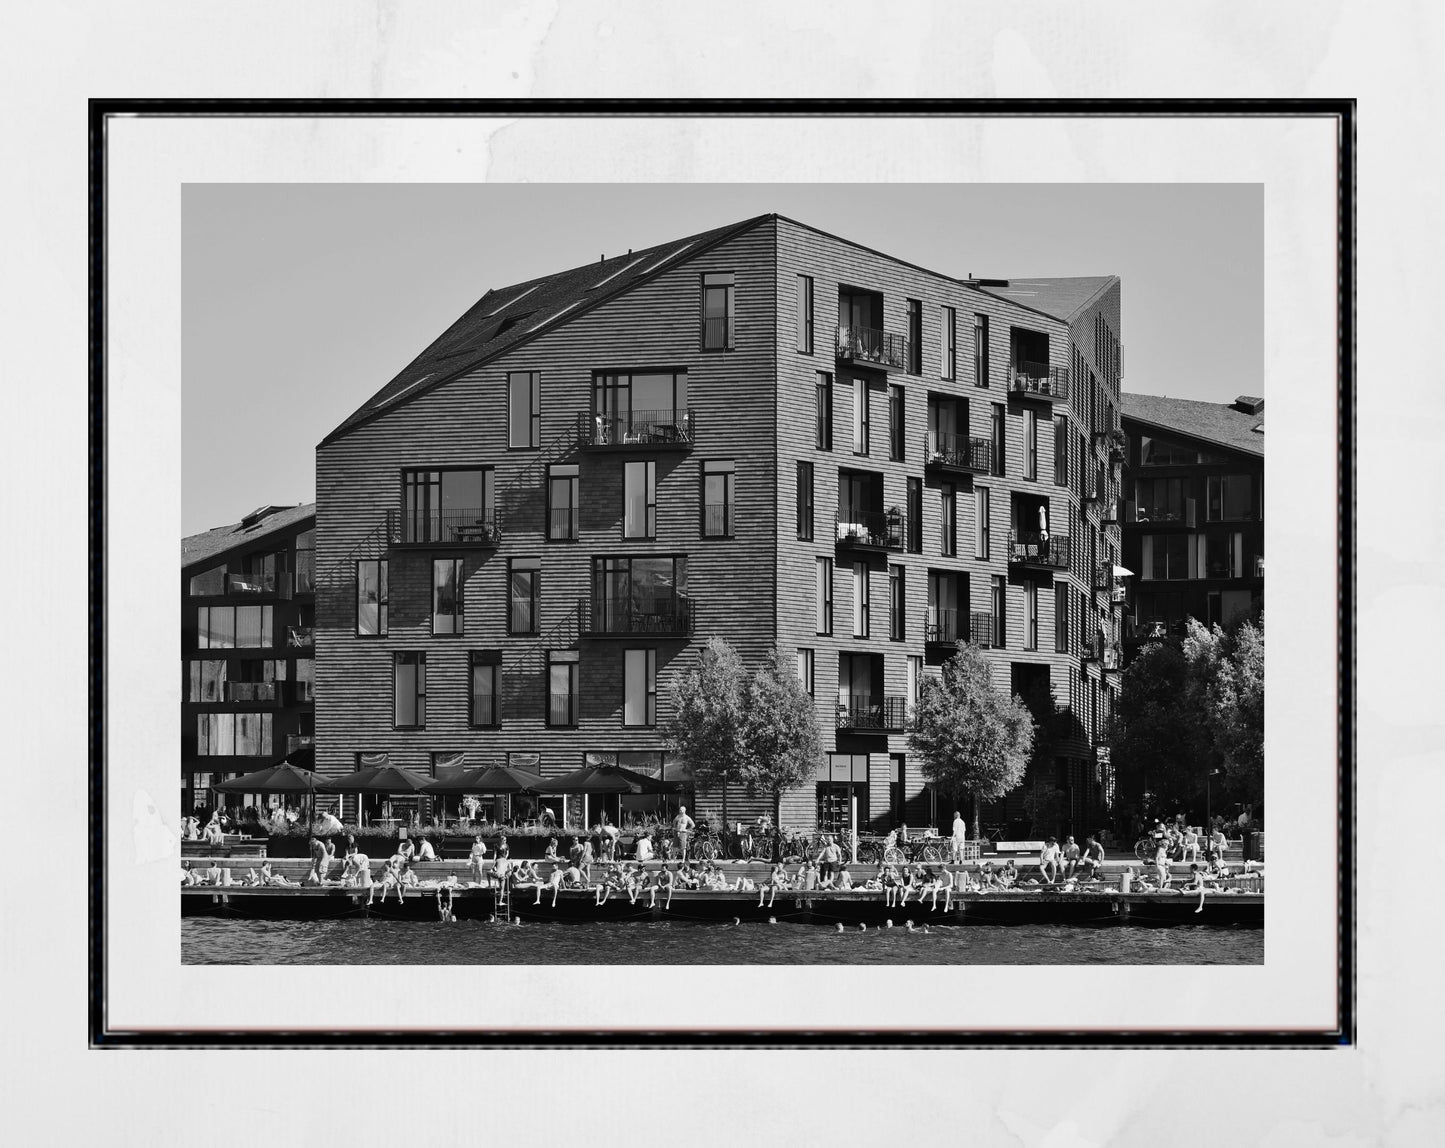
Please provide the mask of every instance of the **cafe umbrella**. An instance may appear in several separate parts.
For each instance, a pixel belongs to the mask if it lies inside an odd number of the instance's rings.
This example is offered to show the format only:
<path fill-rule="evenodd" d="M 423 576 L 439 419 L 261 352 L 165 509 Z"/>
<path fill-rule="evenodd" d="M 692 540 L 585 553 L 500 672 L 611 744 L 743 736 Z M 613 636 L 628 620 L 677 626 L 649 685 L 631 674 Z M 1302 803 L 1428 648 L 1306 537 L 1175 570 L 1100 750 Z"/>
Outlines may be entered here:
<path fill-rule="evenodd" d="M 309 797 L 310 813 L 314 818 L 314 792 L 316 785 L 314 773 L 286 761 L 273 766 L 218 783 L 212 788 L 225 793 L 307 793 Z"/>
<path fill-rule="evenodd" d="M 540 793 L 561 795 L 578 794 L 584 796 L 583 821 L 587 821 L 587 800 L 590 795 L 653 794 L 667 792 L 667 783 L 619 765 L 599 764 L 584 766 L 570 773 L 546 780 L 535 790 Z"/>
<path fill-rule="evenodd" d="M 431 782 L 431 778 L 407 769 L 388 765 L 368 767 L 349 774 L 327 780 L 316 785 L 317 791 L 327 793 L 365 795 L 381 795 L 416 794 Z"/>
<path fill-rule="evenodd" d="M 432 781 L 421 791 L 434 796 L 455 796 L 474 793 L 503 794 L 535 793 L 544 780 L 539 774 L 513 767 L 502 766 L 498 767 L 474 767 L 449 778 Z"/>

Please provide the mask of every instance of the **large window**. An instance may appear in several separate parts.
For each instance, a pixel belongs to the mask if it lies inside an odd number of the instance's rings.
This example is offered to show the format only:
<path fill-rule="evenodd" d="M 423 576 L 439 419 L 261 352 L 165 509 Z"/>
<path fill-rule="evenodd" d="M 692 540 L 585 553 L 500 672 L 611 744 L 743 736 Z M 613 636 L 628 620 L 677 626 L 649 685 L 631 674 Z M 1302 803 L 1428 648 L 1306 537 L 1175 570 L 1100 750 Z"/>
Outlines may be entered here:
<path fill-rule="evenodd" d="M 906 596 L 905 567 L 898 565 L 889 565 L 889 608 L 890 640 L 897 641 L 906 640 Z"/>
<path fill-rule="evenodd" d="M 226 593 L 227 571 L 224 564 L 192 576 L 189 583 L 189 596 L 197 596 L 221 595 Z"/>
<path fill-rule="evenodd" d="M 548 726 L 576 726 L 578 722 L 579 680 L 579 655 L 574 651 L 548 651 Z"/>
<path fill-rule="evenodd" d="M 432 632 L 436 635 L 459 635 L 464 633 L 464 577 L 463 560 L 459 558 L 433 559 L 432 596 Z"/>
<path fill-rule="evenodd" d="M 889 386 L 889 456 L 891 461 L 902 461 L 905 456 L 904 436 L 905 432 L 905 411 L 903 386 L 894 384 Z"/>
<path fill-rule="evenodd" d="M 1202 577 L 1204 539 L 1203 535 L 1173 534 L 1169 535 L 1145 535 L 1141 537 L 1142 577 L 1148 580 L 1176 580 Z"/>
<path fill-rule="evenodd" d="M 868 638 L 870 630 L 870 589 L 867 563 L 857 562 L 852 566 L 853 602 L 853 637 L 858 638 Z"/>
<path fill-rule="evenodd" d="M 989 387 L 989 358 L 988 347 L 989 337 L 988 316 L 983 314 L 974 314 L 974 385 L 978 387 Z"/>
<path fill-rule="evenodd" d="M 1209 464 L 1221 464 L 1227 461 L 1223 456 L 1202 451 L 1171 440 L 1146 435 L 1141 437 L 1140 454 L 1140 465 L 1145 467 L 1152 466 L 1179 466 Z"/>
<path fill-rule="evenodd" d="M 509 447 L 516 449 L 534 449 L 540 447 L 540 372 L 512 372 L 508 374 L 509 386 Z"/>
<path fill-rule="evenodd" d="M 1003 575 L 993 575 L 991 582 L 991 609 L 994 621 L 994 648 L 1005 648 L 1007 644 L 1006 635 L 1006 592 L 1007 580 Z"/>
<path fill-rule="evenodd" d="M 624 464 L 624 509 L 623 538 L 656 538 L 657 497 L 656 488 L 656 462 L 650 461 L 629 461 Z"/>
<path fill-rule="evenodd" d="M 384 559 L 362 560 L 356 563 L 357 576 L 356 631 L 359 636 L 385 636 L 388 631 L 388 561 Z"/>
<path fill-rule="evenodd" d="M 955 489 L 951 484 L 940 485 L 940 555 L 950 557 L 956 555 L 956 536 L 957 502 Z"/>
<path fill-rule="evenodd" d="M 447 470 L 408 470 L 403 472 L 403 520 L 400 540 L 407 543 L 477 541 L 495 537 L 497 526 L 495 513 L 493 474 L 489 468 Z"/>
<path fill-rule="evenodd" d="M 623 726 L 652 726 L 656 725 L 657 685 L 656 649 L 630 649 L 624 651 L 624 693 Z"/>
<path fill-rule="evenodd" d="M 923 488 L 921 479 L 914 477 L 908 477 L 906 489 L 907 511 L 906 533 L 907 537 L 906 546 L 909 553 L 922 553 L 923 545 Z"/>
<path fill-rule="evenodd" d="M 273 721 L 271 713 L 210 713 L 197 715 L 197 753 L 201 756 L 264 756 L 273 753 Z"/>
<path fill-rule="evenodd" d="M 472 651 L 470 657 L 470 723 L 473 727 L 492 728 L 500 725 L 500 709 L 499 705 L 501 666 L 501 651 Z"/>
<path fill-rule="evenodd" d="M 228 664 L 225 660 L 212 660 L 196 661 L 189 662 L 189 691 L 187 700 L 191 702 L 220 702 L 226 699 L 227 668 Z"/>
<path fill-rule="evenodd" d="M 628 632 L 645 627 L 686 625 L 688 621 L 688 604 L 686 598 L 687 560 L 685 556 L 617 556 L 594 558 L 592 573 L 592 600 L 593 624 L 602 627 L 605 632 Z"/>
<path fill-rule="evenodd" d="M 976 487 L 974 492 L 975 498 L 975 558 L 986 560 L 990 558 L 990 508 L 989 487 Z"/>
<path fill-rule="evenodd" d="M 907 302 L 908 343 L 908 372 L 916 375 L 922 372 L 922 326 L 921 301 L 910 298 Z"/>
<path fill-rule="evenodd" d="M 940 339 L 940 379 L 953 380 L 956 374 L 956 313 L 954 308 L 943 306 L 940 313 L 941 334 Z"/>
<path fill-rule="evenodd" d="M 426 719 L 426 654 L 422 652 L 396 652 L 394 656 L 394 727 L 399 728 L 424 728 Z"/>
<path fill-rule="evenodd" d="M 313 528 L 300 534 L 295 539 L 295 592 L 300 593 L 315 592 L 315 532 Z"/>
<path fill-rule="evenodd" d="M 1054 484 L 1063 487 L 1068 486 L 1068 442 L 1067 415 L 1056 415 L 1053 420 L 1053 430 Z"/>
<path fill-rule="evenodd" d="M 833 377 L 830 372 L 817 372 L 815 387 L 815 444 L 817 449 L 831 451 L 833 444 Z"/>
<path fill-rule="evenodd" d="M 735 464 L 733 460 L 711 460 L 703 462 L 703 512 L 702 533 L 704 537 L 731 537 L 735 531 Z"/>
<path fill-rule="evenodd" d="M 1245 575 L 1244 533 L 1240 530 L 1220 533 L 1212 533 L 1206 537 L 1206 574 L 1209 579 L 1242 579 Z"/>
<path fill-rule="evenodd" d="M 1186 513 L 1189 504 L 1186 497 L 1188 480 L 1181 478 L 1160 478 L 1156 479 L 1137 479 L 1135 485 L 1136 518 L 1140 523 L 1189 522 Z"/>
<path fill-rule="evenodd" d="M 706 350 L 723 350 L 735 348 L 735 325 L 734 274 L 729 272 L 703 274 L 702 322 L 703 332 L 702 346 Z"/>
<path fill-rule="evenodd" d="M 1235 521 L 1254 520 L 1255 509 L 1253 475 L 1210 475 L 1207 485 L 1207 516 L 1209 521 Z"/>
<path fill-rule="evenodd" d="M 807 648 L 798 648 L 797 653 L 797 667 L 799 678 L 806 693 L 811 697 L 815 697 L 815 650 Z"/>
<path fill-rule="evenodd" d="M 869 452 L 869 400 L 867 379 L 860 377 L 855 377 L 852 382 L 853 412 L 852 424 L 853 432 L 853 451 L 855 455 L 866 456 Z"/>
<path fill-rule="evenodd" d="M 814 469 L 812 463 L 799 461 L 797 465 L 796 498 L 796 520 L 797 538 L 801 541 L 812 541 L 814 537 L 815 508 L 814 503 Z"/>
<path fill-rule="evenodd" d="M 272 606 L 226 606 L 198 607 L 198 648 L 265 648 L 273 645 L 272 626 Z"/>
<path fill-rule="evenodd" d="M 693 431 L 688 403 L 688 387 L 686 371 L 670 372 L 599 374 L 594 377 L 593 413 L 595 422 L 593 440 L 594 445 L 624 445 L 630 442 L 661 440 L 691 440 Z"/>
<path fill-rule="evenodd" d="M 831 558 L 819 557 L 816 562 L 816 632 L 821 635 L 831 634 L 833 623 L 833 564 Z"/>
<path fill-rule="evenodd" d="M 851 827 L 855 801 L 860 830 L 866 820 L 869 807 L 868 786 L 868 770 L 869 758 L 867 754 L 828 754 L 826 761 L 819 764 L 816 772 L 817 826 L 821 833 L 844 833 Z"/>
<path fill-rule="evenodd" d="M 814 332 L 813 279 L 808 276 L 798 275 L 796 283 L 795 312 L 796 324 L 796 348 L 799 353 L 812 354 L 814 350 Z"/>
<path fill-rule="evenodd" d="M 1055 653 L 1069 653 L 1069 588 L 1065 582 L 1055 582 L 1054 590 Z"/>
<path fill-rule="evenodd" d="M 509 633 L 514 634 L 536 634 L 538 630 L 540 563 L 538 559 L 515 558 L 510 561 L 509 578 L 510 607 L 509 614 Z"/>
<path fill-rule="evenodd" d="M 547 538 L 552 541 L 577 539 L 579 530 L 580 484 L 579 468 L 576 464 L 554 465 L 548 468 L 548 525 Z"/>

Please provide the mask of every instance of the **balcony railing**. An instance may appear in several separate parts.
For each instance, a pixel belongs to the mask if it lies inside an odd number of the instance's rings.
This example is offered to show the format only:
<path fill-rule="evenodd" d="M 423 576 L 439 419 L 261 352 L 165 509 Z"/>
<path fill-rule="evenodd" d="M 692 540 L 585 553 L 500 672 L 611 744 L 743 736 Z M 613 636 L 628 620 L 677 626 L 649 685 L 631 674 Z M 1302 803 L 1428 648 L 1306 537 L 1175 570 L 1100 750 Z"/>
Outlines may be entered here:
<path fill-rule="evenodd" d="M 836 358 L 841 361 L 893 370 L 904 370 L 908 361 L 909 343 L 903 336 L 893 333 L 859 326 L 839 325 L 836 332 Z"/>
<path fill-rule="evenodd" d="M 1043 535 L 1038 532 L 1011 532 L 1009 536 L 1009 560 L 1011 564 L 1056 569 L 1063 569 L 1069 566 L 1070 557 L 1069 538 L 1065 535 Z"/>
<path fill-rule="evenodd" d="M 846 548 L 879 550 L 903 550 L 906 533 L 906 519 L 900 511 L 895 509 L 885 512 L 839 511 L 835 517 L 837 546 Z"/>
<path fill-rule="evenodd" d="M 315 740 L 314 735 L 302 735 L 288 734 L 286 738 L 286 750 L 288 754 L 294 752 L 299 749 L 315 745 Z"/>
<path fill-rule="evenodd" d="M 569 692 L 549 692 L 548 726 L 571 726 L 576 724 L 576 703 L 574 695 Z"/>
<path fill-rule="evenodd" d="M 1130 502 L 1125 505 L 1126 524 L 1147 525 L 1153 527 L 1180 527 L 1193 528 L 1196 524 L 1196 499 L 1184 499 L 1182 507 L 1156 506 L 1135 502 Z"/>
<path fill-rule="evenodd" d="M 278 586 L 289 581 L 286 574 L 282 573 L 229 573 L 226 577 L 226 594 L 275 594 Z"/>
<path fill-rule="evenodd" d="M 702 335 L 703 341 L 702 345 L 705 350 L 719 350 L 726 349 L 729 345 L 729 325 L 726 317 L 716 317 L 703 320 Z"/>
<path fill-rule="evenodd" d="M 942 432 L 928 432 L 925 441 L 925 466 L 974 473 L 989 473 L 992 468 L 992 444 L 989 439 Z"/>
<path fill-rule="evenodd" d="M 1121 648 L 1117 645 L 1109 645 L 1104 648 L 1102 662 L 1105 671 L 1116 671 L 1120 669 L 1122 662 Z"/>
<path fill-rule="evenodd" d="M 578 441 L 582 448 L 601 448 L 644 447 L 654 449 L 691 450 L 695 439 L 695 416 L 690 408 L 683 409 L 635 410 L 625 414 L 611 415 L 578 414 Z"/>
<path fill-rule="evenodd" d="M 287 648 L 310 648 L 314 646 L 314 627 L 307 626 L 303 627 L 287 627 Z"/>
<path fill-rule="evenodd" d="M 1095 570 L 1094 585 L 1095 590 L 1112 591 L 1116 585 L 1116 581 L 1113 571 L 1113 563 L 1098 563 Z"/>
<path fill-rule="evenodd" d="M 1121 500 L 1112 497 L 1104 502 L 1101 512 L 1101 522 L 1105 525 L 1117 525 L 1121 523 L 1123 510 Z"/>
<path fill-rule="evenodd" d="M 962 638 L 967 639 L 967 631 L 968 615 L 955 609 L 929 607 L 925 614 L 923 624 L 925 644 L 953 646 Z M 960 632 L 960 622 L 965 628 Z"/>
<path fill-rule="evenodd" d="M 291 704 L 314 702 L 314 685 L 310 680 L 292 679 L 287 682 L 287 699 Z"/>
<path fill-rule="evenodd" d="M 548 512 L 548 540 L 575 540 L 578 536 L 578 508 L 568 508 L 551 508 Z"/>
<path fill-rule="evenodd" d="M 987 612 L 972 612 L 969 617 L 970 637 L 973 644 L 982 648 L 993 648 L 996 644 L 996 620 L 992 614 Z"/>
<path fill-rule="evenodd" d="M 585 636 L 677 635 L 684 636 L 693 632 L 692 602 L 681 595 L 651 598 L 583 598 L 578 600 L 579 633 Z"/>
<path fill-rule="evenodd" d="M 226 700 L 233 702 L 274 702 L 277 698 L 277 682 L 266 682 L 226 681 Z"/>
<path fill-rule="evenodd" d="M 900 732 L 905 728 L 906 716 L 906 698 L 899 696 L 850 695 L 839 699 L 837 707 L 836 726 L 837 730 L 866 733 L 879 733 Z"/>
<path fill-rule="evenodd" d="M 457 544 L 495 545 L 500 541 L 501 533 L 498 517 L 494 509 L 470 508 L 450 509 L 416 513 L 393 510 L 387 513 L 388 542 L 393 545 Z"/>
<path fill-rule="evenodd" d="M 1011 393 L 1047 399 L 1051 401 L 1064 401 L 1068 400 L 1069 372 L 1067 367 L 1025 362 L 1008 368 L 1008 388 Z"/>
<path fill-rule="evenodd" d="M 1114 671 L 1120 669 L 1122 662 L 1122 652 L 1119 643 L 1104 643 L 1097 635 L 1082 642 L 1081 654 L 1083 661 L 1100 661 L 1105 671 Z"/>
<path fill-rule="evenodd" d="M 704 525 L 703 533 L 705 537 L 727 537 L 733 533 L 734 508 L 728 503 L 707 503 L 703 507 Z"/>

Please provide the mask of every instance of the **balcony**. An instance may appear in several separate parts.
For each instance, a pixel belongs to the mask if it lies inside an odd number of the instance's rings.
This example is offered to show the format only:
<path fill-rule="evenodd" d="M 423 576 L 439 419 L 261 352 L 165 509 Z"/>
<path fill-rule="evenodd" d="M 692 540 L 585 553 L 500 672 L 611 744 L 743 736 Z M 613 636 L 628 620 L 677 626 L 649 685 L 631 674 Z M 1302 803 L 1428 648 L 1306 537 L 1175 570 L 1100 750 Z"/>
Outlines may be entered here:
<path fill-rule="evenodd" d="M 1037 398 L 1052 402 L 1066 402 L 1068 398 L 1069 371 L 1067 367 L 1025 362 L 1008 368 L 1007 385 L 1010 393 L 1029 398 Z"/>
<path fill-rule="evenodd" d="M 386 526 L 388 543 L 393 546 L 448 545 L 469 545 L 496 546 L 502 537 L 495 509 L 469 508 L 456 508 L 426 512 L 411 513 L 395 510 L 387 512 Z"/>
<path fill-rule="evenodd" d="M 837 705 L 836 729 L 841 732 L 869 734 L 903 733 L 906 720 L 906 699 L 901 696 L 881 696 L 851 695 L 840 699 Z"/>
<path fill-rule="evenodd" d="M 835 518 L 837 549 L 870 552 L 900 551 L 904 548 L 906 522 L 901 512 L 895 509 L 885 512 L 839 511 Z"/>
<path fill-rule="evenodd" d="M 1121 525 L 1124 505 L 1118 498 L 1112 498 L 1104 501 L 1101 511 L 1101 523 L 1106 526 L 1113 525 Z"/>
<path fill-rule="evenodd" d="M 1108 562 L 1098 564 L 1094 572 L 1093 589 L 1110 592 L 1118 585 L 1113 570 L 1113 564 Z"/>
<path fill-rule="evenodd" d="M 273 681 L 269 682 L 232 681 L 225 682 L 225 699 L 230 702 L 275 702 L 277 698 L 277 683 Z"/>
<path fill-rule="evenodd" d="M 308 649 L 314 647 L 314 627 L 306 626 L 287 627 L 287 635 L 286 648 L 291 649 Z"/>
<path fill-rule="evenodd" d="M 925 438 L 924 457 L 925 469 L 945 472 L 988 474 L 992 468 L 992 443 L 988 438 L 966 436 L 941 432 L 930 432 Z"/>
<path fill-rule="evenodd" d="M 644 449 L 649 450 L 687 451 L 693 450 L 695 438 L 695 416 L 690 408 L 664 410 L 636 410 L 629 413 L 612 415 L 582 413 L 576 418 L 579 448 L 590 450 Z"/>
<path fill-rule="evenodd" d="M 1147 526 L 1152 529 L 1169 528 L 1194 528 L 1196 524 L 1196 499 L 1183 499 L 1183 506 L 1152 506 L 1131 501 L 1125 505 L 1125 524 Z"/>
<path fill-rule="evenodd" d="M 924 640 L 930 654 L 951 654 L 958 641 L 962 640 L 983 648 L 991 648 L 994 644 L 994 617 L 986 612 L 969 612 L 951 608 L 943 609 L 930 607 L 925 614 L 923 624 Z"/>
<path fill-rule="evenodd" d="M 1068 568 L 1070 561 L 1069 537 L 1065 535 L 1043 535 L 1037 532 L 1010 532 L 1008 542 L 1009 565 L 1029 569 L 1055 570 Z"/>
<path fill-rule="evenodd" d="M 1104 643 L 1097 637 L 1083 640 L 1081 652 L 1083 662 L 1100 661 L 1105 671 L 1116 671 L 1121 668 L 1122 660 L 1121 647 L 1116 643 Z"/>
<path fill-rule="evenodd" d="M 890 371 L 901 371 L 907 369 L 909 341 L 901 335 L 859 326 L 838 325 L 836 332 L 836 360 L 844 365 Z"/>
<path fill-rule="evenodd" d="M 628 637 L 640 635 L 686 637 L 692 633 L 693 623 L 691 600 L 679 595 L 650 598 L 583 598 L 578 600 L 579 632 L 583 637 L 597 638 L 610 637 Z"/>

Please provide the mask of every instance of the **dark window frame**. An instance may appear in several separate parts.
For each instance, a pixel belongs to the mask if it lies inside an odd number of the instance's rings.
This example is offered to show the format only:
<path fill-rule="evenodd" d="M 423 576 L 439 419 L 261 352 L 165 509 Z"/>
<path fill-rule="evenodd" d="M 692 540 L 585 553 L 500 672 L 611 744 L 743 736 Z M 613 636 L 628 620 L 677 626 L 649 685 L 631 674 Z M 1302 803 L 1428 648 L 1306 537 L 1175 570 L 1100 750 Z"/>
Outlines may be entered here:
<path fill-rule="evenodd" d="M 433 637 L 448 638 L 465 636 L 465 562 L 463 558 L 454 556 L 433 556 L 431 566 L 431 597 L 430 632 Z M 444 563 L 452 564 L 456 590 L 456 609 L 450 616 L 457 628 L 451 631 L 437 631 L 436 622 L 439 617 L 437 595 L 438 586 L 437 577 L 437 567 Z"/>
<path fill-rule="evenodd" d="M 356 609 L 354 621 L 356 637 L 366 639 L 384 637 L 388 636 L 389 580 L 388 558 L 359 560 L 355 561 L 356 577 L 355 605 Z M 378 566 L 377 577 L 377 603 L 378 621 L 376 633 L 363 633 L 360 628 L 361 616 L 361 569 L 362 565 L 374 565 Z"/>
<path fill-rule="evenodd" d="M 624 648 L 622 656 L 623 669 L 622 678 L 622 698 L 621 715 L 623 728 L 634 729 L 648 729 L 657 727 L 657 647 L 630 646 Z M 643 666 L 643 705 L 644 721 L 640 723 L 627 721 L 628 684 L 627 675 L 628 654 L 641 653 L 645 654 Z"/>
<path fill-rule="evenodd" d="M 575 464 L 548 464 L 546 479 L 546 499 L 547 527 L 543 539 L 548 542 L 577 542 L 580 535 L 580 468 Z M 559 508 L 554 504 L 554 483 L 568 483 L 571 488 L 570 518 L 567 533 L 560 535 L 554 533 L 556 526 L 553 516 Z M 573 470 L 572 474 L 553 474 L 554 469 Z"/>
<path fill-rule="evenodd" d="M 940 376 L 941 380 L 956 381 L 957 367 L 957 332 L 956 309 L 943 304 L 940 309 L 940 353 L 941 357 Z"/>
<path fill-rule="evenodd" d="M 796 529 L 798 541 L 814 541 L 815 529 L 815 500 L 814 467 L 812 461 L 797 461 L 796 485 Z"/>
<path fill-rule="evenodd" d="M 923 482 L 921 478 L 910 476 L 906 481 L 907 522 L 906 527 L 906 552 L 921 554 L 923 550 Z"/>
<path fill-rule="evenodd" d="M 471 650 L 469 657 L 468 698 L 468 727 L 474 729 L 501 729 L 501 696 L 502 658 L 501 651 L 481 650 Z M 490 702 L 493 719 L 489 722 L 478 721 L 477 708 L 476 670 L 482 666 L 488 666 L 491 670 L 491 681 Z"/>
<path fill-rule="evenodd" d="M 394 651 L 392 660 L 393 670 L 393 705 L 392 728 L 396 730 L 424 730 L 426 726 L 426 699 L 427 693 L 426 670 L 426 651 Z M 413 700 L 417 721 L 412 724 L 402 724 L 398 721 L 397 674 L 400 667 L 407 664 L 415 665 L 418 669 L 415 679 L 415 689 Z M 412 662 L 405 659 L 417 659 Z"/>
<path fill-rule="evenodd" d="M 870 411 L 871 405 L 870 390 L 867 378 L 860 375 L 852 379 L 852 428 L 854 433 L 853 452 L 854 457 L 868 457 L 870 453 L 871 432 L 870 423 Z"/>
<path fill-rule="evenodd" d="M 655 540 L 657 536 L 657 481 L 655 460 L 627 460 L 623 462 L 622 486 L 623 504 L 620 527 L 622 539 L 626 541 Z M 627 530 L 628 504 L 628 476 L 631 468 L 642 467 L 644 494 L 644 534 L 629 534 Z"/>
<path fill-rule="evenodd" d="M 958 518 L 957 487 L 950 483 L 942 483 L 939 488 L 940 528 L 940 557 L 957 557 L 957 522 Z"/>
<path fill-rule="evenodd" d="M 906 566 L 890 563 L 889 575 L 890 641 L 906 641 L 906 615 L 907 611 L 906 598 Z"/>
<path fill-rule="evenodd" d="M 834 585 L 834 562 L 830 557 L 819 556 L 815 562 L 815 633 L 819 636 L 831 636 L 834 628 Z M 822 614 L 822 627 L 817 627 L 819 607 Z M 817 576 L 821 573 L 821 600 L 818 600 L 819 580 Z"/>
<path fill-rule="evenodd" d="M 865 561 L 851 563 L 851 581 L 855 599 L 854 606 L 854 623 L 852 635 L 853 639 L 867 639 L 871 637 L 871 581 L 869 563 Z M 861 569 L 862 575 L 861 583 L 862 593 L 858 593 L 859 580 L 858 574 Z"/>
<path fill-rule="evenodd" d="M 800 320 L 796 334 L 796 348 L 799 354 L 813 355 L 815 350 L 814 277 L 799 274 L 795 291 L 795 321 Z"/>
<path fill-rule="evenodd" d="M 989 329 L 988 314 L 974 313 L 974 373 L 973 386 L 984 389 L 989 388 Z"/>
<path fill-rule="evenodd" d="M 906 413 L 904 389 L 901 384 L 889 384 L 888 392 L 889 412 L 889 461 L 905 461 L 905 417 Z"/>
<path fill-rule="evenodd" d="M 508 385 L 508 451 L 534 450 L 540 449 L 540 371 L 511 371 L 507 373 Z M 516 397 L 515 380 L 526 378 L 530 381 L 528 397 L 529 407 L 529 444 L 519 445 L 513 442 L 514 419 L 513 404 Z"/>
<path fill-rule="evenodd" d="M 577 728 L 580 724 L 580 660 L 570 651 L 549 650 L 547 657 L 546 696 L 546 728 Z M 553 670 L 564 666 L 568 668 L 567 681 L 568 688 L 565 695 L 559 695 L 552 689 Z M 567 721 L 554 721 L 553 699 L 560 696 L 567 697 Z"/>
<path fill-rule="evenodd" d="M 923 339 L 922 320 L 922 301 L 917 299 L 906 299 L 906 312 L 908 332 L 908 356 L 907 373 L 914 375 L 922 375 L 922 343 Z"/>
<path fill-rule="evenodd" d="M 518 559 L 509 559 L 506 602 L 508 634 L 514 636 L 531 636 L 540 633 L 540 578 L 541 570 L 539 565 L 517 566 Z M 529 629 L 515 629 L 516 608 L 515 603 L 519 600 L 514 593 L 514 578 L 516 574 L 525 572 L 530 575 L 528 596 L 531 625 Z"/>
<path fill-rule="evenodd" d="M 834 438 L 833 431 L 833 372 L 817 371 L 815 381 L 815 449 L 832 452 Z"/>
<path fill-rule="evenodd" d="M 703 272 L 700 277 L 700 350 L 706 352 L 725 353 L 736 349 L 736 274 L 732 272 Z M 723 338 L 720 344 L 710 342 L 707 315 L 710 292 L 721 291 L 723 298 Z M 710 283 L 709 279 L 717 279 L 717 283 Z"/>
<path fill-rule="evenodd" d="M 701 510 L 700 535 L 701 539 L 722 540 L 734 539 L 736 529 L 736 461 L 732 459 L 704 460 L 700 468 L 700 500 Z M 723 477 L 723 502 L 719 504 L 708 502 L 707 487 L 709 477 Z M 721 505 L 723 530 L 719 531 L 711 529 L 711 509 L 717 505 Z M 721 467 L 710 471 L 709 467 Z"/>

